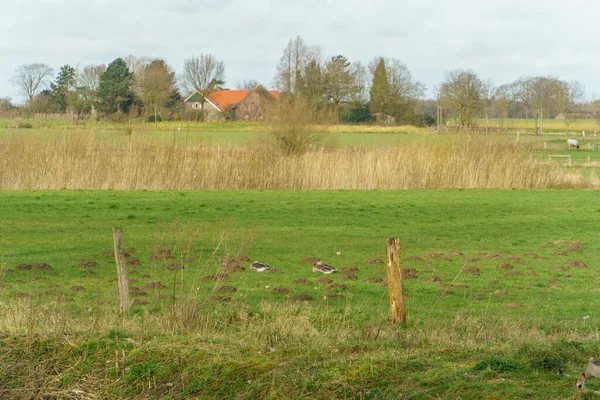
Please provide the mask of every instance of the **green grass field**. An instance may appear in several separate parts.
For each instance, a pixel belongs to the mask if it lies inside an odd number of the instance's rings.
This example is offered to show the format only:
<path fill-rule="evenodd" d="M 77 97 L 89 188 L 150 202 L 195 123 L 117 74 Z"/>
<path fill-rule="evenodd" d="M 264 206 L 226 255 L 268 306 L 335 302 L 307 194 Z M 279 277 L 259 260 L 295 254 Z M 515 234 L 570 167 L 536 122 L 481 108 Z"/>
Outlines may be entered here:
<path fill-rule="evenodd" d="M 596 300 L 600 255 L 596 229 L 600 222 L 599 195 L 596 191 L 429 190 L 425 191 L 274 191 L 136 192 L 102 191 L 0 192 L 0 288 L 0 397 L 13 398 L 146 398 L 182 399 L 187 398 L 413 398 L 592 398 L 600 383 L 589 381 L 589 390 L 578 394 L 573 384 L 590 356 L 598 356 Z M 385 279 L 384 265 L 366 261 L 383 260 L 387 237 L 401 237 L 408 320 L 405 326 L 390 326 L 387 289 L 378 282 Z M 130 267 L 130 283 L 138 303 L 124 319 L 116 317 L 117 301 L 111 227 L 123 226 L 124 244 L 141 263 Z M 202 280 L 219 271 L 220 259 L 240 254 L 269 263 L 279 272 L 260 274 L 248 271 L 249 262 L 240 262 L 245 271 L 229 273 L 225 281 Z M 317 257 L 345 271 L 330 276 L 332 283 L 320 283 L 303 257 Z M 19 269 L 18 264 L 48 263 L 52 269 Z M 236 287 L 235 293 L 217 293 L 213 290 L 223 285 Z M 313 301 L 293 301 L 298 294 L 311 296 Z M 146 285 L 160 281 L 166 288 L 156 290 Z M 83 261 L 96 261 L 98 266 L 77 266 Z M 171 270 L 172 264 L 184 264 L 184 270 Z M 159 255 L 171 252 L 175 258 L 164 260 Z M 191 305 L 194 313 L 182 315 Z M 202 324 L 191 323 L 202 315 Z M 341 297 L 322 299 L 335 293 Z"/>

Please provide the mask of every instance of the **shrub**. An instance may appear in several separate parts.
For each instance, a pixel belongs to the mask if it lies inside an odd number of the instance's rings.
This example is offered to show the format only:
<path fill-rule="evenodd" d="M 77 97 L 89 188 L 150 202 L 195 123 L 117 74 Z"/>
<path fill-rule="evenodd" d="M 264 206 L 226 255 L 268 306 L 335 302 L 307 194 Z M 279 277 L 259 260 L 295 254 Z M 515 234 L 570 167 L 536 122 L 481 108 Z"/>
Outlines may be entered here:
<path fill-rule="evenodd" d="M 322 132 L 317 129 L 314 124 L 316 118 L 315 114 L 315 110 L 303 101 L 298 99 L 285 102 L 281 102 L 278 107 L 274 116 L 270 118 L 269 132 L 275 140 L 278 146 L 284 153 L 289 155 L 296 154 L 301 154 L 322 142 L 323 136 Z"/>
<path fill-rule="evenodd" d="M 370 122 L 375 122 L 375 117 L 371 114 L 367 108 L 352 108 L 342 114 L 342 123 L 355 124 Z"/>

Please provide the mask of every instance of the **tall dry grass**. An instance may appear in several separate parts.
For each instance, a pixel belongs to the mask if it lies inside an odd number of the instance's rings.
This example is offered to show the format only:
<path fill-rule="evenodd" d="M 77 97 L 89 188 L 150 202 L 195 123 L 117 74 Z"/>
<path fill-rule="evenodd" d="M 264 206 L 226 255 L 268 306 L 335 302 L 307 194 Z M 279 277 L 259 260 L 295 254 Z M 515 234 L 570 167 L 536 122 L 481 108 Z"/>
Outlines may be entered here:
<path fill-rule="evenodd" d="M 470 188 L 594 188 L 599 186 L 596 177 L 587 177 L 559 166 L 544 165 L 530 158 L 527 150 L 514 144 L 472 136 L 463 136 L 450 141 L 403 145 L 390 147 L 315 149 L 299 155 L 287 155 L 272 146 L 211 146 L 170 142 L 156 143 L 136 139 L 135 133 L 128 143 L 108 143 L 79 135 L 69 135 L 51 138 L 30 138 L 18 137 L 6 138 L 0 145 L 0 190 L 57 189 L 116 189 L 131 190 L 142 189 L 157 190 L 186 189 L 294 189 L 292 190 Z"/>

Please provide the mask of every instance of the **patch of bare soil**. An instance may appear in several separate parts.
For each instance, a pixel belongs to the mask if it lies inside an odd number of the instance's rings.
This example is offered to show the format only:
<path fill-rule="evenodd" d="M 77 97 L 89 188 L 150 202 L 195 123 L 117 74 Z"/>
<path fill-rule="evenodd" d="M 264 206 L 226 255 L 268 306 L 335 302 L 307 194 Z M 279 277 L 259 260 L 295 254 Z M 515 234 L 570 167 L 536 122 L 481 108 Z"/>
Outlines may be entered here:
<path fill-rule="evenodd" d="M 451 290 L 445 289 L 443 289 L 438 291 L 438 294 L 443 295 L 450 295 L 455 293 Z"/>
<path fill-rule="evenodd" d="M 424 279 L 425 282 L 443 282 L 443 280 L 438 276 L 432 276 Z"/>
<path fill-rule="evenodd" d="M 15 268 L 19 270 L 30 270 L 32 269 L 32 265 L 30 264 L 18 264 Z"/>
<path fill-rule="evenodd" d="M 484 256 L 484 259 L 490 259 L 499 258 L 500 256 L 500 254 L 493 254 L 489 253 Z"/>
<path fill-rule="evenodd" d="M 407 268 L 405 269 L 401 269 L 402 278 L 406 280 L 413 279 L 418 279 L 417 272 L 417 270 L 413 268 Z"/>
<path fill-rule="evenodd" d="M 577 252 L 582 250 L 583 245 L 581 242 L 577 241 L 574 241 L 569 245 L 565 248 L 566 253 L 567 252 Z"/>
<path fill-rule="evenodd" d="M 159 282 L 152 282 L 145 285 L 144 288 L 149 289 L 162 289 L 167 288 L 167 286 Z"/>
<path fill-rule="evenodd" d="M 496 285 L 500 282 L 497 280 L 493 280 L 488 283 L 491 285 Z"/>
<path fill-rule="evenodd" d="M 309 280 L 303 278 L 299 278 L 294 280 L 293 279 L 292 283 L 297 284 L 312 285 L 310 284 L 314 283 Z"/>
<path fill-rule="evenodd" d="M 351 273 L 347 273 L 342 275 L 342 279 L 351 280 L 356 280 L 358 278 L 356 274 Z"/>
<path fill-rule="evenodd" d="M 89 260 L 86 260 L 79 262 L 78 267 L 89 268 L 91 267 L 95 267 L 99 266 L 99 263 L 95 261 Z"/>
<path fill-rule="evenodd" d="M 480 276 L 480 270 L 478 267 L 472 266 L 468 266 L 464 268 L 463 267 L 463 272 L 467 273 L 468 274 L 476 276 Z"/>
<path fill-rule="evenodd" d="M 380 277 L 368 277 L 363 280 L 364 282 L 373 283 L 382 283 L 384 280 Z"/>
<path fill-rule="evenodd" d="M 522 264 L 526 262 L 520 257 L 516 256 L 508 256 L 510 257 L 506 257 L 506 259 L 515 263 Z"/>
<path fill-rule="evenodd" d="M 319 261 L 321 259 L 315 256 L 306 256 L 301 259 L 302 264 L 303 263 L 309 263 L 313 264 Z"/>
<path fill-rule="evenodd" d="M 71 286 L 70 290 L 74 292 L 81 292 L 85 291 L 85 288 L 83 286 L 73 285 L 75 286 Z"/>
<path fill-rule="evenodd" d="M 352 266 L 346 266 L 341 269 L 341 272 L 347 273 L 352 272 L 358 272 L 360 271 L 358 267 Z"/>
<path fill-rule="evenodd" d="M 233 299 L 231 297 L 221 296 L 213 296 L 212 299 L 213 301 L 224 302 L 229 302 Z"/>
<path fill-rule="evenodd" d="M 286 294 L 290 292 L 291 290 L 287 288 L 278 287 L 274 287 L 272 290 L 272 292 L 280 294 Z"/>
<path fill-rule="evenodd" d="M 524 273 L 519 271 L 508 271 L 506 274 L 506 276 L 524 276 Z"/>
<path fill-rule="evenodd" d="M 176 263 L 172 263 L 167 266 L 167 269 L 172 271 L 181 270 L 185 268 L 184 265 L 183 265 Z"/>
<path fill-rule="evenodd" d="M 316 283 L 325 284 L 329 284 L 333 282 L 334 281 L 330 279 L 325 277 L 321 277 L 316 279 Z"/>
<path fill-rule="evenodd" d="M 481 258 L 477 257 L 468 257 L 463 259 L 464 262 L 473 263 L 480 261 L 481 261 Z"/>
<path fill-rule="evenodd" d="M 126 265 L 131 266 L 137 266 L 141 265 L 139 259 L 135 258 L 125 258 Z"/>
<path fill-rule="evenodd" d="M 245 268 L 237 263 L 231 263 L 229 264 L 223 264 L 221 268 L 222 272 L 232 273 L 241 272 L 245 271 Z"/>
<path fill-rule="evenodd" d="M 452 250 L 448 252 L 448 255 L 453 256 L 464 256 L 464 253 L 460 251 Z"/>
<path fill-rule="evenodd" d="M 151 278 L 151 275 L 147 274 L 145 274 L 140 277 L 142 278 Z"/>
<path fill-rule="evenodd" d="M 464 289 L 469 288 L 469 286 L 465 284 L 450 284 L 447 286 L 460 289 Z"/>
<path fill-rule="evenodd" d="M 423 259 L 422 257 L 418 256 L 410 256 L 405 258 L 405 261 L 422 261 Z"/>
<path fill-rule="evenodd" d="M 29 294 L 24 292 L 15 292 L 13 295 L 13 297 L 20 298 L 30 298 L 33 297 Z"/>
<path fill-rule="evenodd" d="M 216 291 L 219 292 L 236 293 L 238 289 L 236 287 L 230 286 L 222 286 L 218 288 L 217 287 Z"/>
<path fill-rule="evenodd" d="M 314 299 L 312 296 L 304 294 L 300 295 L 299 295 L 291 297 L 291 300 L 298 301 L 313 301 Z"/>
<path fill-rule="evenodd" d="M 144 297 L 148 296 L 148 293 L 144 291 L 137 287 L 132 287 L 134 286 L 130 287 L 129 288 L 129 292 L 130 296 L 135 297 Z"/>
<path fill-rule="evenodd" d="M 558 240 L 553 243 L 554 246 L 567 245 L 568 243 L 568 241 L 564 240 Z"/>
<path fill-rule="evenodd" d="M 430 254 L 426 254 L 422 257 L 428 258 L 446 261 L 450 261 L 452 260 L 444 255 L 445 254 L 439 253 L 428 253 Z"/>
<path fill-rule="evenodd" d="M 383 264 L 383 261 L 381 259 L 377 258 L 370 258 L 365 261 L 365 264 L 375 265 L 378 264 Z"/>
<path fill-rule="evenodd" d="M 331 294 L 326 294 L 321 297 L 325 300 L 327 300 L 337 298 L 344 298 L 344 295 L 339 293 L 333 293 Z"/>
<path fill-rule="evenodd" d="M 515 268 L 512 264 L 504 263 L 497 265 L 497 268 L 507 270 L 514 270 Z"/>
<path fill-rule="evenodd" d="M 568 263 L 567 262 L 566 266 L 574 268 L 587 268 L 588 266 L 584 262 L 578 261 L 572 261 Z"/>
<path fill-rule="evenodd" d="M 510 293 L 508 291 L 502 290 L 497 290 L 493 292 L 495 295 L 502 296 L 506 296 Z"/>
<path fill-rule="evenodd" d="M 214 281 L 225 280 L 229 278 L 229 275 L 224 273 L 217 273 L 213 275 L 208 275 L 203 277 L 202 280 L 205 281 Z"/>
<path fill-rule="evenodd" d="M 336 283 L 332 283 L 327 286 L 327 289 L 331 290 L 336 289 L 343 290 L 347 290 L 348 288 L 348 286 L 344 284 Z"/>
<path fill-rule="evenodd" d="M 557 251 L 552 253 L 555 256 L 564 256 L 568 254 L 566 251 Z"/>

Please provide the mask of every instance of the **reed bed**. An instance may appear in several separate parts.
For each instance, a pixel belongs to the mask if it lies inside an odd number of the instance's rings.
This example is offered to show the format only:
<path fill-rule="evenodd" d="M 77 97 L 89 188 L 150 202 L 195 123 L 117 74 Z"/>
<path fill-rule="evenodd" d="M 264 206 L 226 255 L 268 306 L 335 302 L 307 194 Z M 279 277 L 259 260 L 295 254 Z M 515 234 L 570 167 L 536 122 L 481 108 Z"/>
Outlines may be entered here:
<path fill-rule="evenodd" d="M 80 135 L 66 135 L 44 138 L 10 137 L 0 142 L 0 190 L 62 189 L 179 190 L 245 189 L 326 190 L 351 189 L 369 190 L 445 188 L 595 188 L 599 186 L 596 177 L 587 177 L 559 166 L 544 165 L 530 158 L 526 148 L 510 143 L 467 135 L 448 141 L 369 148 L 351 148 L 315 149 L 299 155 L 285 155 L 270 145 L 226 146 L 212 146 L 164 141 L 152 143 L 132 135 L 128 142 L 110 143 Z"/>

